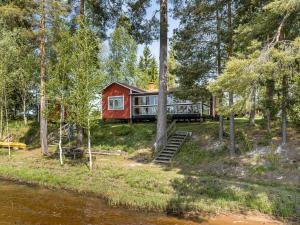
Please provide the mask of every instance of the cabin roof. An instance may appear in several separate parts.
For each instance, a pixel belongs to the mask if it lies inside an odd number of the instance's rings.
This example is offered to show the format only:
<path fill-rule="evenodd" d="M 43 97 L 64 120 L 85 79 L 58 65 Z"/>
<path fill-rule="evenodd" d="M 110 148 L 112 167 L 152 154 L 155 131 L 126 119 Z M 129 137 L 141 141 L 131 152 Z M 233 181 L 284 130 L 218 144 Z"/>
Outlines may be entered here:
<path fill-rule="evenodd" d="M 117 84 L 126 88 L 133 91 L 139 93 L 141 93 L 148 92 L 144 90 L 136 87 L 134 86 L 119 82 L 113 82 L 111 83 L 104 88 L 103 91 L 109 87 L 114 84 Z"/>

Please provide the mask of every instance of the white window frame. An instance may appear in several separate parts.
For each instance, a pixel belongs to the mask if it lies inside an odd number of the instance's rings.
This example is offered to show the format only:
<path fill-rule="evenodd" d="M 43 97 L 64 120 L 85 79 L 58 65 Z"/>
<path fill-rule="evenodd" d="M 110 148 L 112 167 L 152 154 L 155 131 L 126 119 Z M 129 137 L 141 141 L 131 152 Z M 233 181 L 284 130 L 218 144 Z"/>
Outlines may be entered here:
<path fill-rule="evenodd" d="M 124 106 L 125 104 L 124 99 L 124 95 L 122 96 L 108 96 L 108 110 L 113 110 L 111 111 L 120 110 L 124 110 Z M 110 108 L 110 99 L 112 99 L 113 98 L 122 98 L 123 103 L 122 108 L 118 109 L 112 108 Z"/>

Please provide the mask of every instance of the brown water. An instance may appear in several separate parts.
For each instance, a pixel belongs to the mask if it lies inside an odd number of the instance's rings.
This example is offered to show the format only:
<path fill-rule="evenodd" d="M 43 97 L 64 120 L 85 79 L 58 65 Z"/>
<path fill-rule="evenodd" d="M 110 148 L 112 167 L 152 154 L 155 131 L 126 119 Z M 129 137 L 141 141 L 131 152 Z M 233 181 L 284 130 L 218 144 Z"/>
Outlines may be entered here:
<path fill-rule="evenodd" d="M 14 224 L 21 225 L 193 225 L 200 224 L 193 222 L 155 214 L 148 214 L 140 213 L 124 209 L 110 208 L 104 202 L 99 199 L 80 195 L 64 191 L 53 190 L 37 187 L 31 187 L 4 181 L 0 181 L 0 225 L 10 225 Z M 247 220 L 239 218 L 239 221 L 230 217 L 219 217 L 203 224 L 219 225 L 239 224 L 275 224 L 273 223 L 265 223 L 266 221 L 259 223 L 252 223 Z"/>

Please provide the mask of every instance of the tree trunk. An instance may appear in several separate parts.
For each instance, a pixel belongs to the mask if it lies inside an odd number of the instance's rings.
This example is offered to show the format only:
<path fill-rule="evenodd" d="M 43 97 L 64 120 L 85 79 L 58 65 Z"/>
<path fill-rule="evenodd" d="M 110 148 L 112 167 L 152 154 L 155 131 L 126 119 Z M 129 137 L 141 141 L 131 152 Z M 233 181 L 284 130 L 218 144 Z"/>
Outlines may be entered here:
<path fill-rule="evenodd" d="M 79 149 L 82 145 L 83 141 L 83 128 L 78 124 L 76 127 L 77 131 L 76 145 Z M 80 0 L 80 17 L 82 23 L 84 18 L 85 12 L 85 0 Z M 81 22 L 80 25 L 82 25 Z"/>
<path fill-rule="evenodd" d="M 217 47 L 217 76 L 220 76 L 222 72 L 221 63 L 221 39 L 220 37 L 221 21 L 219 13 L 219 9 L 218 8 L 216 12 L 217 28 Z M 219 141 L 222 142 L 223 142 L 224 132 L 224 117 L 219 112 Z M 219 101 L 219 106 L 222 106 L 222 102 L 223 94 L 222 92 Z M 215 2 L 218 3 L 218 1 Z"/>
<path fill-rule="evenodd" d="M 88 119 L 88 145 L 89 161 L 89 167 L 91 171 L 92 169 L 93 164 L 92 160 L 91 145 L 90 129 L 90 119 Z"/>
<path fill-rule="evenodd" d="M 272 118 L 271 109 L 272 105 L 274 105 L 274 98 L 273 100 L 274 94 L 275 84 L 274 80 L 268 80 L 267 83 L 266 97 L 267 99 L 266 113 L 267 119 L 267 126 L 268 132 L 271 132 L 271 122 Z"/>
<path fill-rule="evenodd" d="M 167 115 L 166 111 L 167 97 L 167 63 L 168 41 L 168 15 L 167 11 L 168 9 L 167 0 L 160 0 L 160 49 L 159 82 L 158 106 L 157 119 L 157 137 L 156 141 L 158 150 L 166 143 L 167 139 Z"/>
<path fill-rule="evenodd" d="M 85 1 L 84 0 L 80 0 L 80 16 L 82 20 L 84 17 L 84 13 L 85 9 L 84 4 L 85 6 Z"/>
<path fill-rule="evenodd" d="M 282 146 L 286 144 L 287 140 L 287 130 L 286 132 L 287 124 L 287 110 L 288 92 L 288 76 L 286 75 L 284 75 L 282 79 L 282 100 L 281 104 L 282 116 L 282 123 L 281 130 L 282 138 L 282 142 L 281 144 Z"/>
<path fill-rule="evenodd" d="M 27 112 L 26 107 L 26 98 L 24 94 L 22 101 L 23 99 L 23 115 L 24 125 L 27 125 L 28 121 L 27 120 L 26 110 Z"/>
<path fill-rule="evenodd" d="M 59 137 L 59 152 L 60 160 L 60 164 L 63 165 L 63 156 L 62 141 L 62 129 L 64 118 L 64 107 L 61 103 L 60 110 L 60 122 Z"/>
<path fill-rule="evenodd" d="M 251 108 L 250 113 L 249 124 L 252 128 L 255 124 L 255 120 L 256 108 L 256 85 L 253 89 L 252 97 L 251 102 Z"/>
<path fill-rule="evenodd" d="M 232 108 L 233 106 L 233 94 L 231 91 L 229 94 L 229 98 L 230 116 L 230 154 L 232 157 L 235 153 L 235 130 L 234 113 Z M 228 31 L 229 35 L 228 52 L 228 60 L 232 55 L 233 48 L 232 29 L 232 0 L 228 0 L 227 2 L 228 12 Z"/>
<path fill-rule="evenodd" d="M 3 137 L 3 101 L 1 101 L 1 105 L 0 120 L 0 136 L 2 140 Z"/>
<path fill-rule="evenodd" d="M 233 108 L 232 110 L 233 104 L 233 94 L 231 91 L 229 94 L 229 99 L 230 115 L 230 154 L 232 157 L 235 153 L 235 128 L 234 113 Z"/>
<path fill-rule="evenodd" d="M 79 125 L 78 124 L 76 128 L 77 130 L 77 137 L 76 142 L 77 148 L 80 148 L 83 142 L 83 128 Z"/>
<path fill-rule="evenodd" d="M 8 113 L 7 100 L 7 96 L 5 91 L 4 98 L 5 110 L 6 126 L 6 134 L 8 141 L 7 139 L 8 144 L 9 160 L 11 157 L 11 153 L 10 140 L 11 142 L 9 135 L 9 128 L 8 117 Z"/>
<path fill-rule="evenodd" d="M 40 137 L 41 149 L 43 154 L 46 155 L 48 154 L 47 131 L 47 121 L 45 113 L 46 113 L 46 70 L 45 59 L 46 55 L 45 50 L 45 0 L 41 0 L 41 9 L 40 30 Z"/>

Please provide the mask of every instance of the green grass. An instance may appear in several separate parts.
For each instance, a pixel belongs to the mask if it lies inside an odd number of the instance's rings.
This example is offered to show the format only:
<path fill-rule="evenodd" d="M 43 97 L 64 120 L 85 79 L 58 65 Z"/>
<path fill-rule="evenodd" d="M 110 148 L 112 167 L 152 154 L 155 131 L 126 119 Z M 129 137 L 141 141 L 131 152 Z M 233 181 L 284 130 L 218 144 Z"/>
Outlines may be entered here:
<path fill-rule="evenodd" d="M 60 166 L 58 160 L 43 158 L 35 151 L 31 152 L 24 152 L 13 155 L 12 159 L 8 160 L 6 156 L 0 156 L 0 176 L 47 186 L 67 189 L 87 193 L 93 193 L 106 199 L 109 204 L 113 206 L 124 206 L 130 208 L 142 210 L 171 212 L 178 214 L 190 212 L 207 212 L 211 213 L 226 212 L 238 212 L 246 210 L 256 210 L 260 212 L 286 218 L 293 216 L 300 216 L 299 202 L 300 198 L 299 191 L 295 190 L 286 189 L 282 187 L 262 185 L 210 176 L 182 174 L 182 171 L 175 169 L 169 169 L 147 164 L 136 164 L 135 162 L 118 157 L 97 157 L 94 163 L 94 168 L 92 172 L 88 171 L 87 166 L 83 163 L 72 164 L 67 162 L 64 166 Z"/>
<path fill-rule="evenodd" d="M 52 187 L 63 188 L 85 193 L 92 193 L 105 199 L 112 206 L 123 206 L 134 209 L 175 213 L 175 214 L 200 213 L 240 212 L 253 210 L 280 217 L 287 218 L 295 217 L 300 218 L 300 192 L 297 185 L 287 185 L 284 181 L 270 180 L 265 179 L 264 175 L 271 170 L 277 171 L 279 160 L 271 155 L 256 158 L 257 164 L 253 165 L 247 162 L 243 164 L 241 158 L 249 149 L 242 150 L 236 158 L 229 158 L 226 143 L 213 149 L 207 147 L 217 141 L 218 131 L 218 126 L 217 122 L 208 121 L 204 123 L 177 123 L 178 130 L 192 131 L 193 135 L 177 155 L 169 167 L 160 167 L 152 164 L 135 162 L 136 150 L 143 149 L 150 149 L 155 137 L 155 124 L 151 123 L 126 124 L 104 123 L 93 128 L 92 133 L 93 150 L 123 150 L 129 153 L 128 157 L 120 156 L 99 156 L 95 158 L 93 172 L 89 171 L 84 161 L 73 161 L 67 160 L 64 166 L 60 166 L 58 160 L 42 157 L 38 149 L 26 152 L 14 152 L 10 161 L 7 156 L 7 150 L 0 150 L 0 176 L 4 177 Z M 266 134 L 260 125 L 262 120 L 258 120 L 255 129 L 249 129 L 247 119 L 236 119 L 236 129 L 241 132 L 241 138 L 237 140 L 241 146 L 247 147 L 247 143 L 254 143 L 253 134 Z M 226 173 L 218 173 L 224 168 L 235 168 L 241 166 L 252 175 L 244 178 L 232 176 Z M 30 124 L 24 137 L 29 137 L 36 129 L 34 124 Z M 228 121 L 225 121 L 225 130 L 228 130 Z M 266 165 L 259 163 L 267 161 Z"/>
<path fill-rule="evenodd" d="M 98 150 L 121 150 L 129 152 L 135 151 L 136 149 L 147 148 L 152 145 L 155 135 L 155 130 L 156 126 L 152 123 L 140 123 L 132 125 L 130 124 L 103 123 L 93 128 L 91 133 L 92 137 L 92 145 L 93 149 Z"/>

